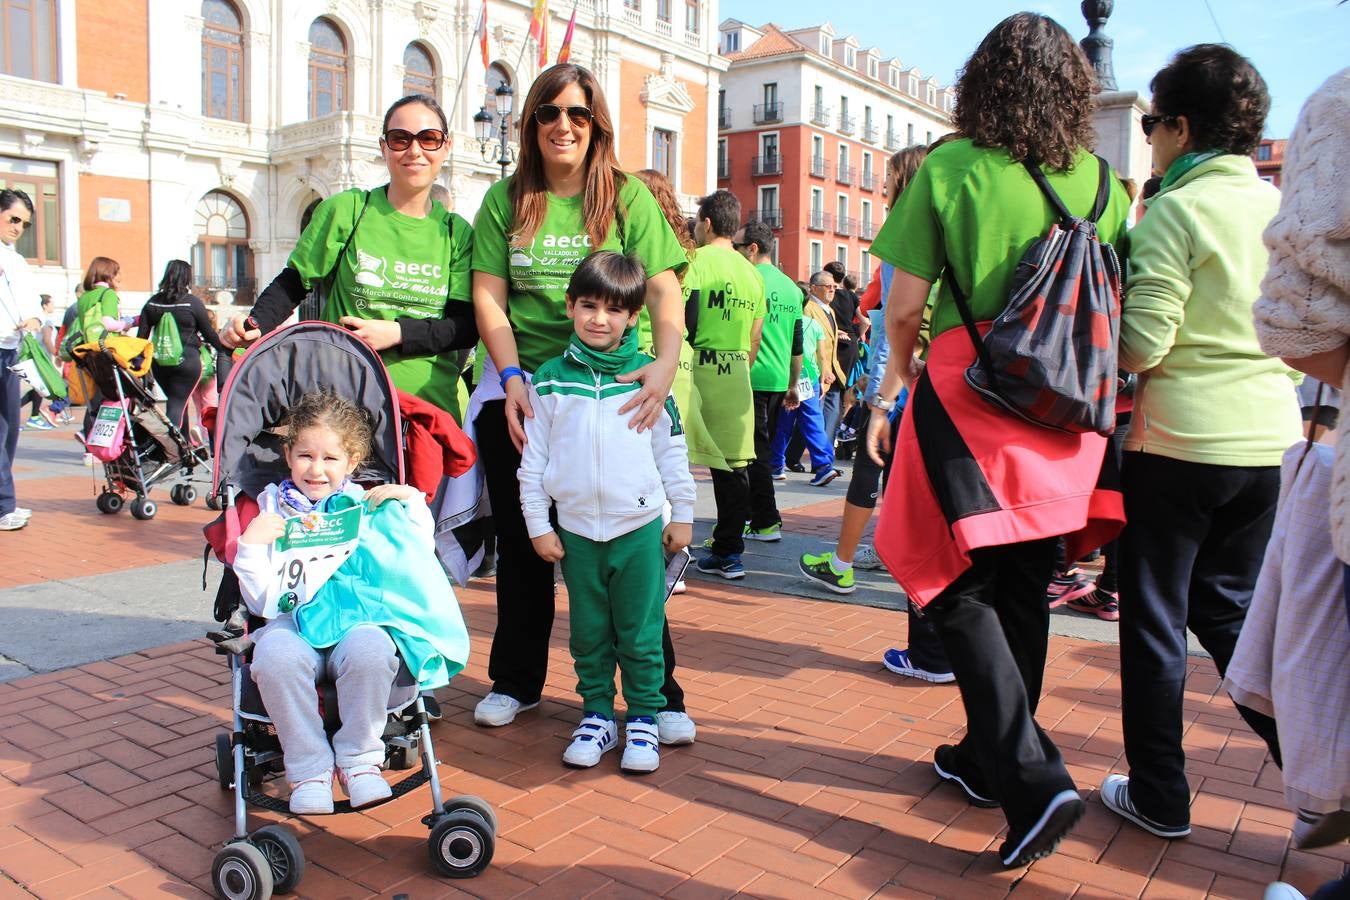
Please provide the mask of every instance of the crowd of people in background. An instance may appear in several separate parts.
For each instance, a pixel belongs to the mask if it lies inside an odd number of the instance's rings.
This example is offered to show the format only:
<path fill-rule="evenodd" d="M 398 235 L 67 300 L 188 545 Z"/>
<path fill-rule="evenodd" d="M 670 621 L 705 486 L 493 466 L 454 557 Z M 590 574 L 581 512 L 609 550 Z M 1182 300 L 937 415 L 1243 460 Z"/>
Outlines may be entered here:
<path fill-rule="evenodd" d="M 1119 623 L 1124 763 L 1099 786 L 1101 803 L 1159 839 L 1186 838 L 1191 820 L 1183 735 L 1188 630 L 1224 675 L 1234 658 L 1275 527 L 1287 450 L 1303 439 L 1335 439 L 1334 389 L 1342 386 L 1350 335 L 1350 220 L 1341 170 L 1350 122 L 1350 69 L 1333 78 L 1310 103 L 1289 146 L 1285 196 L 1258 178 L 1252 160 L 1270 104 L 1265 82 L 1248 60 L 1224 44 L 1181 50 L 1151 81 L 1152 110 L 1142 118 L 1156 174 L 1136 208 L 1134 186 L 1098 170 L 1092 115 L 1096 76 L 1076 43 L 1053 19 L 1027 13 L 1009 16 L 984 38 L 959 75 L 952 135 L 894 154 L 885 173 L 889 214 L 871 249 L 881 263 L 859 298 L 855 277 L 834 262 L 796 282 L 774 265 L 774 234 L 725 190 L 705 196 L 688 223 L 663 175 L 619 168 L 614 127 L 601 87 L 585 68 L 563 63 L 541 73 L 524 98 L 516 173 L 490 188 L 471 224 L 430 196 L 451 147 L 446 116 L 432 97 L 405 96 L 385 114 L 380 145 L 390 181 L 320 203 L 287 264 L 249 311 L 216 330 L 182 260 L 171 262 L 135 326 L 143 338 L 171 315 L 182 337 L 182 361 L 153 368 L 172 422 L 185 425 L 188 401 L 215 403 L 209 365 L 278 327 L 315 291 L 325 320 L 345 326 L 380 351 L 397 386 L 451 414 L 476 441 L 495 528 L 497 622 L 489 658 L 490 689 L 473 710 L 477 725 L 502 728 L 541 703 L 555 612 L 555 563 L 569 586 L 572 649 L 584 711 L 563 763 L 588 768 L 619 743 L 613 674 L 619 669 L 627 711 L 621 769 L 648 773 L 659 765 L 659 747 L 695 741 L 663 602 L 664 556 L 690 543 L 694 465 L 710 471 L 717 519 L 693 566 L 714 578 L 744 580 L 746 544 L 783 539 L 775 486 L 798 472 L 819 488 L 842 476 L 836 460 L 852 453 L 852 471 L 835 546 L 799 557 L 802 577 L 839 595 L 856 591 L 855 569 L 886 569 L 908 595 L 907 640 L 880 661 L 899 676 L 957 685 L 966 714 L 966 736 L 934 751 L 934 772 L 976 806 L 1001 808 L 1008 825 L 999 860 L 1019 867 L 1051 852 L 1087 808 L 1055 742 L 1036 720 L 1054 606 Z M 1101 431 L 1053 430 L 987 401 L 967 384 L 990 324 L 1007 310 L 1025 253 L 1061 218 L 1051 196 L 1118 256 L 1124 277 L 1109 335 L 1118 364 L 1113 423 Z M 0 257 L 7 320 L 0 320 L 0 529 L 20 529 L 33 513 L 17 506 L 11 469 L 19 427 L 50 429 L 70 413 L 20 389 L 11 369 L 21 330 L 36 331 L 55 359 L 64 333 L 119 328 L 117 262 L 96 257 L 63 324 L 12 246 L 33 215 L 26 195 L 0 191 Z M 1299 793 L 1296 844 L 1321 847 L 1350 837 L 1349 781 Z M 1242 692 L 1236 708 L 1279 766 L 1312 725 Z M 1339 560 L 1350 560 L 1346 441 L 1337 446 L 1329 529 Z M 359 275 L 363 255 L 415 260 L 423 281 L 375 284 Z M 1104 552 L 1103 577 L 1092 582 L 1077 563 Z M 1300 370 L 1328 385 L 1299 401 Z M 1327 711 L 1343 741 L 1350 709 Z M 861 542 L 876 507 L 882 509 L 872 545 Z"/>

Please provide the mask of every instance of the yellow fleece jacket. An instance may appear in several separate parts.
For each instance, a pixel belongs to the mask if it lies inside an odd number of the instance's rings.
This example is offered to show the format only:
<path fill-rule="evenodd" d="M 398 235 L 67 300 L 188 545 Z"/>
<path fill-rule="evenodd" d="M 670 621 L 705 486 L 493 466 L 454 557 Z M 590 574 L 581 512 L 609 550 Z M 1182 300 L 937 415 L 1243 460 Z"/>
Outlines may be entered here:
<path fill-rule="evenodd" d="M 1301 415 L 1295 391 L 1297 375 L 1279 360 L 1268 357 L 1258 344 L 1251 311 L 1268 261 L 1261 234 L 1279 207 L 1279 191 L 1258 178 L 1251 158 L 1225 154 L 1201 163 L 1147 202 L 1147 213 L 1130 235 L 1129 271 L 1121 316 L 1120 366 L 1141 375 L 1125 450 L 1140 451 L 1192 462 L 1230 466 L 1279 466 L 1284 451 L 1301 436 Z"/>

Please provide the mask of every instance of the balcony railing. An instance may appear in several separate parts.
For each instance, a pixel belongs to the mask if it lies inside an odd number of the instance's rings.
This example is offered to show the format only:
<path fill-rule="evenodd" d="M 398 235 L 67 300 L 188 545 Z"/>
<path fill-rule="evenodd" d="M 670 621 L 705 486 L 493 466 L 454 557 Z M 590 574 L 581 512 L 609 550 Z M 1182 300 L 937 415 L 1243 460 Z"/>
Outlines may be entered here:
<path fill-rule="evenodd" d="M 864 171 L 861 176 L 860 181 L 860 186 L 863 191 L 872 192 L 876 190 L 878 186 L 878 180 L 874 172 Z"/>
<path fill-rule="evenodd" d="M 899 135 L 893 131 L 887 131 L 885 139 L 885 149 L 892 152 L 902 149 L 903 143 Z"/>
<path fill-rule="evenodd" d="M 231 302 L 236 305 L 252 305 L 256 297 L 256 279 L 245 277 L 230 279 L 224 276 L 208 276 L 194 275 L 192 282 L 193 293 L 210 302 Z M 227 301 L 219 296 L 223 292 L 233 296 Z"/>
<path fill-rule="evenodd" d="M 782 157 L 778 155 L 771 156 L 758 156 L 753 158 L 752 163 L 752 175 L 756 176 L 773 175 L 777 175 L 782 173 Z"/>
<path fill-rule="evenodd" d="M 839 117 L 839 131 L 844 134 L 854 134 L 856 131 L 856 117 L 841 113 Z"/>
<path fill-rule="evenodd" d="M 855 167 L 848 165 L 841 165 L 836 167 L 836 179 L 837 183 L 845 185 L 851 185 L 854 183 L 857 171 Z"/>
<path fill-rule="evenodd" d="M 814 231 L 825 231 L 829 229 L 831 221 L 831 215 L 820 210 L 810 210 L 807 225 L 808 229 Z"/>
<path fill-rule="evenodd" d="M 779 208 L 766 208 L 768 209 L 750 210 L 747 220 L 749 222 L 760 222 L 767 225 L 773 229 L 781 229 L 783 218 L 782 210 Z"/>
<path fill-rule="evenodd" d="M 857 229 L 857 220 L 851 217 L 837 217 L 835 221 L 834 229 L 835 235 L 846 236 L 851 236 L 855 234 Z"/>
<path fill-rule="evenodd" d="M 864 240 L 872 240 L 876 235 L 878 228 L 874 223 L 865 220 L 860 224 L 858 236 Z"/>
<path fill-rule="evenodd" d="M 812 157 L 810 161 L 810 176 L 818 178 L 829 178 L 829 162 L 822 157 Z"/>
<path fill-rule="evenodd" d="M 720 157 L 717 162 L 717 178 L 721 180 L 730 179 L 730 167 L 729 160 L 724 157 Z"/>
<path fill-rule="evenodd" d="M 822 127 L 827 127 L 831 124 L 832 118 L 832 110 L 822 105 L 814 105 L 811 111 L 810 120 L 811 124 Z"/>
<path fill-rule="evenodd" d="M 718 112 L 718 129 L 727 129 L 731 127 L 731 113 L 729 107 L 719 107 Z"/>
<path fill-rule="evenodd" d="M 780 102 L 756 104 L 753 111 L 755 124 L 763 124 L 781 122 L 783 114 L 783 104 Z"/>

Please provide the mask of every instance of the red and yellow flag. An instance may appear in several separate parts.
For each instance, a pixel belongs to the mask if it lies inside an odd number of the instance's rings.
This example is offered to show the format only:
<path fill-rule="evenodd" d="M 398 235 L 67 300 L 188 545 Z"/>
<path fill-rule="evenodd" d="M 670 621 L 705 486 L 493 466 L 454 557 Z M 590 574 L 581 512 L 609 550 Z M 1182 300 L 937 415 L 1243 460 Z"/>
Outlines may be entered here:
<path fill-rule="evenodd" d="M 574 33 L 577 11 L 577 7 L 574 3 L 574 5 L 557 58 L 557 63 L 562 64 L 570 61 L 570 55 L 571 45 Z"/>
<path fill-rule="evenodd" d="M 487 69 L 490 65 L 490 61 L 488 45 L 487 6 L 486 0 L 483 0 L 479 23 L 479 34 L 481 55 L 484 68 Z"/>
<path fill-rule="evenodd" d="M 536 41 L 538 48 L 538 63 L 541 68 L 547 64 L 548 49 L 548 0 L 535 0 L 529 32 L 529 36 Z"/>

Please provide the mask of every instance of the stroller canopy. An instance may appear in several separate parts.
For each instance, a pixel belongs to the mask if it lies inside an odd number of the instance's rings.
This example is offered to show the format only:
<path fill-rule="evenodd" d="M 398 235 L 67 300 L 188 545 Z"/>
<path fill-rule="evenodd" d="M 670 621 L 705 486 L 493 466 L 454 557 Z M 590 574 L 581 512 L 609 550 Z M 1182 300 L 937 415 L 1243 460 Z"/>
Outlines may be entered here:
<path fill-rule="evenodd" d="M 305 393 L 329 388 L 369 411 L 374 427 L 372 454 L 352 477 L 361 482 L 400 482 L 403 474 L 401 427 L 396 390 L 377 351 L 349 331 L 329 323 L 309 321 L 276 330 L 258 341 L 234 366 L 225 385 L 217 417 L 214 487 L 229 484 L 254 497 L 268 484 L 278 482 L 289 475 L 282 452 L 281 435 L 272 431 L 284 423 L 289 410 Z"/>

